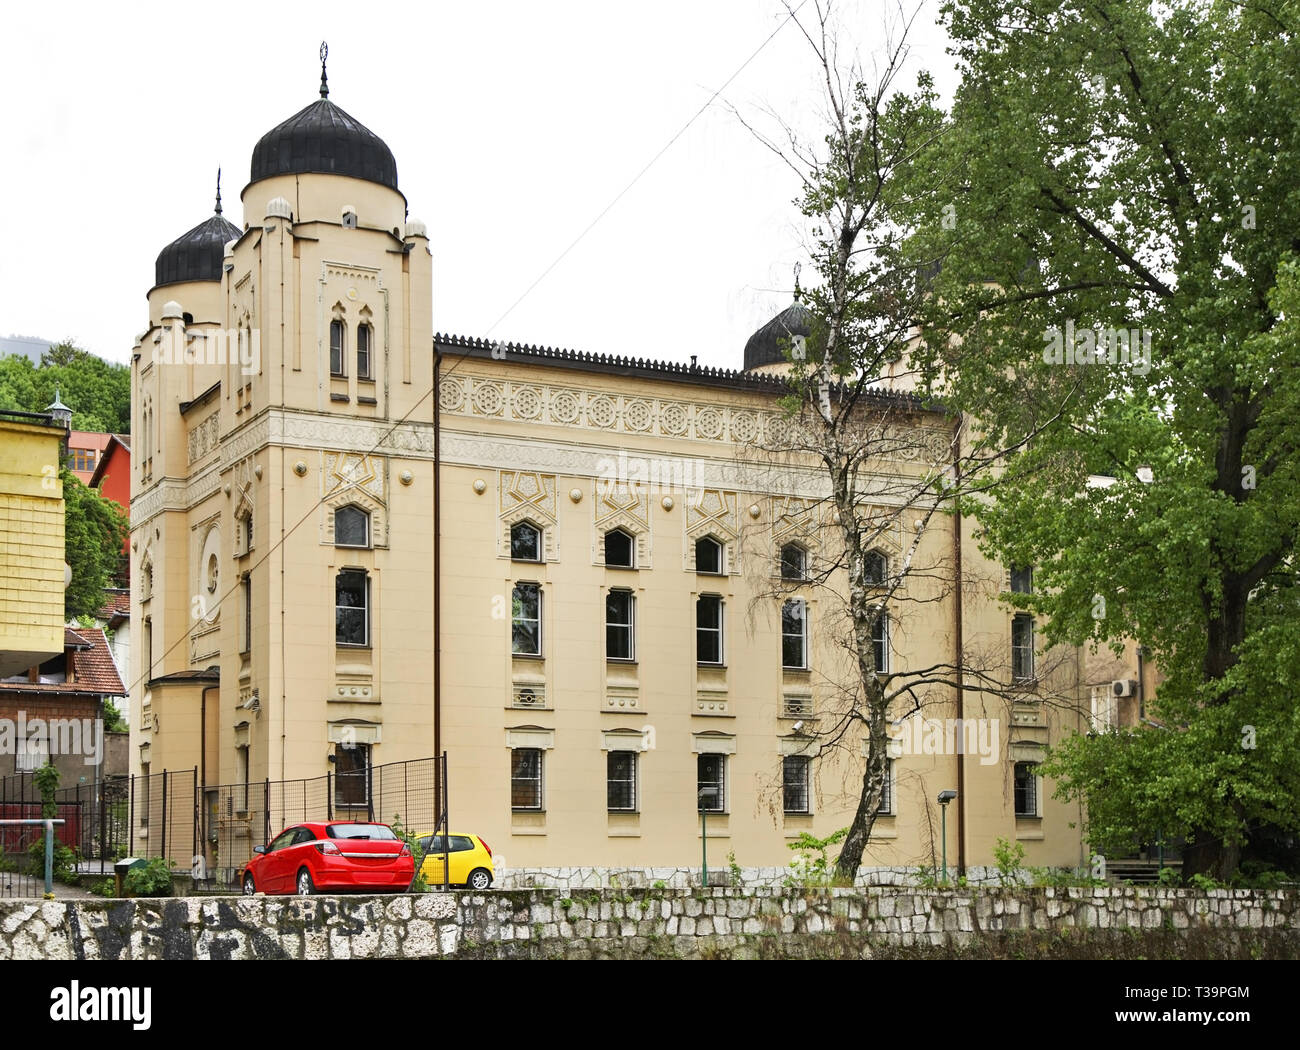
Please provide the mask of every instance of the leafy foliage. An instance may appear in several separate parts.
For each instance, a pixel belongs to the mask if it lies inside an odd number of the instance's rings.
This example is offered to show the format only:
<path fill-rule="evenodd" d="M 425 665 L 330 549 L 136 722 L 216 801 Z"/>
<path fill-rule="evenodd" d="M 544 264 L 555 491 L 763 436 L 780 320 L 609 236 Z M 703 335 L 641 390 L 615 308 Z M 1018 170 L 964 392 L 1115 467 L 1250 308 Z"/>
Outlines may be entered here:
<path fill-rule="evenodd" d="M 57 391 L 63 402 L 73 410 L 72 429 L 110 433 L 129 433 L 131 426 L 130 399 L 130 371 L 127 366 L 108 362 L 78 347 L 69 340 L 49 348 L 38 366 L 21 354 L 0 358 L 0 408 L 42 413 L 53 400 Z"/>
<path fill-rule="evenodd" d="M 173 886 L 172 871 L 173 862 L 165 858 L 154 858 L 141 865 L 130 868 L 123 880 L 125 890 L 129 896 L 144 897 L 158 897 L 171 895 Z"/>
<path fill-rule="evenodd" d="M 72 579 L 65 592 L 65 614 L 70 619 L 93 615 L 104 606 L 104 591 L 111 586 L 120 569 L 123 545 L 128 534 L 128 523 L 119 505 L 86 486 L 66 467 L 60 471 L 65 503 L 65 558 L 72 570 Z"/>
<path fill-rule="evenodd" d="M 1186 871 L 1224 879 L 1263 833 L 1300 831 L 1300 771 L 1293 759 L 1300 736 L 1293 695 L 1300 658 L 1300 599 L 1294 554 L 1300 522 L 1300 355 L 1300 203 L 1292 174 L 1300 158 L 1300 4 L 1287 0 L 1264 7 L 1203 1 L 1154 6 L 1134 1 L 949 0 L 944 7 L 963 79 L 929 170 L 906 199 L 917 234 L 908 247 L 914 268 L 940 264 L 915 357 L 931 391 L 979 420 L 985 446 L 1015 450 L 976 505 L 987 551 L 1009 564 L 1034 565 L 1039 588 L 1016 601 L 1041 616 L 1044 642 L 1119 646 L 1135 638 L 1166 673 L 1154 711 L 1161 728 L 1068 739 L 1043 771 L 1058 778 L 1058 796 L 1087 802 L 1089 841 L 1110 855 L 1156 839 L 1185 839 Z M 1137 332 L 1126 361 L 1113 338 L 1109 357 L 1086 356 L 1080 333 Z"/>

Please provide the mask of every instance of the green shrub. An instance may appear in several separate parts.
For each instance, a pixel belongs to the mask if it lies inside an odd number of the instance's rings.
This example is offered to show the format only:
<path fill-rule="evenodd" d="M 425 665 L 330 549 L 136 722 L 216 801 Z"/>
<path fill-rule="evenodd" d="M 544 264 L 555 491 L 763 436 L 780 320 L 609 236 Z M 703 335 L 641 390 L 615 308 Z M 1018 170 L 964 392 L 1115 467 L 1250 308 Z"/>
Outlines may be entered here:
<path fill-rule="evenodd" d="M 153 897 L 170 896 L 172 892 L 172 868 L 173 862 L 165 858 L 154 858 L 141 865 L 130 869 L 124 879 L 124 888 L 128 895 L 139 897 Z"/>
<path fill-rule="evenodd" d="M 1016 885 L 1020 884 L 1020 872 L 1024 865 L 1025 853 L 1025 846 L 1019 842 L 1013 844 L 1005 838 L 999 837 L 993 852 L 997 869 L 999 882 L 1001 886 Z"/>

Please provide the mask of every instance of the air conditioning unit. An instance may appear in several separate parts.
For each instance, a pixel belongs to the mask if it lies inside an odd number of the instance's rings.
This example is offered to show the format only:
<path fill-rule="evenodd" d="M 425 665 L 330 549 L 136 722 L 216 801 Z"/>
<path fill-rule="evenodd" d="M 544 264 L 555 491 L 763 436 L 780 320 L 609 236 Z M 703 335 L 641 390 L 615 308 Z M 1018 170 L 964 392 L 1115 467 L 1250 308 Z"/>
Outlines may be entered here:
<path fill-rule="evenodd" d="M 1137 694 L 1137 682 L 1133 680 L 1114 680 L 1111 684 L 1111 688 L 1112 696 L 1119 698 L 1126 697 L 1131 697 Z"/>

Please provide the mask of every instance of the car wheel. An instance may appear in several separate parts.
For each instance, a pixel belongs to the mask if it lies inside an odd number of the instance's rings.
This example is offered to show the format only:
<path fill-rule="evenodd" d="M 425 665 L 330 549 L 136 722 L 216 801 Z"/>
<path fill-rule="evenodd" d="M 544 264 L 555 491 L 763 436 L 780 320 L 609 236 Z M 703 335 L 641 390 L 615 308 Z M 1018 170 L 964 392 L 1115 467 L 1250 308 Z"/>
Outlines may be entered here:
<path fill-rule="evenodd" d="M 491 884 L 492 880 L 492 876 L 486 869 L 478 868 L 473 871 L 469 877 L 468 886 L 475 890 L 486 890 Z"/>
<path fill-rule="evenodd" d="M 297 895 L 304 896 L 311 895 L 315 889 L 309 870 L 305 869 L 300 870 L 297 877 L 296 890 Z"/>
<path fill-rule="evenodd" d="M 254 877 L 250 873 L 245 875 L 243 882 L 243 894 L 247 896 L 253 896 L 256 892 Z"/>

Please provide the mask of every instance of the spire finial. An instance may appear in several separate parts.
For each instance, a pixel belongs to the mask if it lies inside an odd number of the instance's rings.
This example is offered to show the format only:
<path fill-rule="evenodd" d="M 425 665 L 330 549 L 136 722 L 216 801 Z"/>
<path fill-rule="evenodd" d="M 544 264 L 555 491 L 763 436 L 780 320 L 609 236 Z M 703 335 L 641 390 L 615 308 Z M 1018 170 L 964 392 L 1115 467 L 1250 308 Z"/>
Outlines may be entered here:
<path fill-rule="evenodd" d="M 221 192 L 220 188 L 221 176 L 221 170 L 219 166 L 217 174 L 216 190 L 215 209 L 215 214 L 219 215 L 222 214 Z"/>
<path fill-rule="evenodd" d="M 801 291 L 799 281 L 799 277 L 801 269 L 801 262 L 796 262 L 793 269 L 794 273 L 794 298 L 797 303 L 801 298 Z"/>
<path fill-rule="evenodd" d="M 326 61 L 328 54 L 328 46 L 326 42 L 322 41 L 319 53 L 322 67 L 320 93 L 320 98 L 327 98 L 329 94 L 326 72 Z"/>

